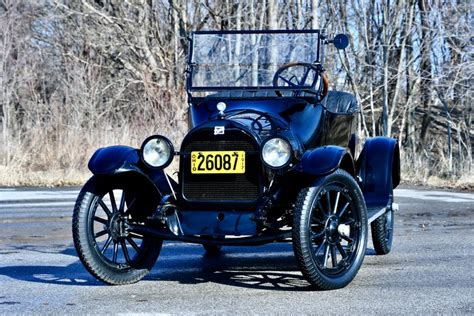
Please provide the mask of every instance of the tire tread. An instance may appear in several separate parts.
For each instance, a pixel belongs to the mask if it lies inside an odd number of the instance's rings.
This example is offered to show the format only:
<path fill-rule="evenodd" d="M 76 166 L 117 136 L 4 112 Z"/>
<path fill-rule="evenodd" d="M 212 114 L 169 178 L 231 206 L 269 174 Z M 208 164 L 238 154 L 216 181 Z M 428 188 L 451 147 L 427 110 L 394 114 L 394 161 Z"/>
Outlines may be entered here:
<path fill-rule="evenodd" d="M 375 220 L 371 223 L 372 240 L 374 247 L 374 249 L 377 255 L 383 255 L 388 254 L 391 250 L 391 244 L 386 239 L 386 235 L 385 220 L 387 213 L 386 213 Z M 391 233 L 393 234 L 393 229 Z"/>

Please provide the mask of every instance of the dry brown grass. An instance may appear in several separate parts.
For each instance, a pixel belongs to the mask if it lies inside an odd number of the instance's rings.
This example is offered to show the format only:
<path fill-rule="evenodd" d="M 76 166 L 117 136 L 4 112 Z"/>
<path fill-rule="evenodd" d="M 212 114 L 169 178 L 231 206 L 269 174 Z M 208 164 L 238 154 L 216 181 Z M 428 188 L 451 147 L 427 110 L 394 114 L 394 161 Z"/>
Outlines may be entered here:
<path fill-rule="evenodd" d="M 95 130 L 79 128 L 72 126 L 64 126 L 61 135 L 56 135 L 38 127 L 30 130 L 27 137 L 13 138 L 8 141 L 8 147 L 4 146 L 0 149 L 0 157 L 3 158 L 3 164 L 0 160 L 0 186 L 70 186 L 82 184 L 92 175 L 87 168 L 87 164 L 94 151 L 101 147 L 115 145 L 125 145 L 137 148 L 146 137 L 155 133 L 159 133 L 170 138 L 178 150 L 183 133 L 177 129 L 149 127 L 138 124 L 123 125 L 119 127 L 111 127 L 107 123 L 102 127 Z M 176 161 L 171 167 L 177 168 Z"/>
<path fill-rule="evenodd" d="M 464 190 L 469 191 L 474 191 L 474 169 L 470 162 L 471 158 L 465 159 L 463 165 L 458 162 L 454 164 L 444 157 L 443 152 L 438 151 L 437 155 L 419 154 L 414 157 L 402 151 L 401 156 L 402 183 L 410 185 L 417 185 L 450 189 Z"/>
<path fill-rule="evenodd" d="M 172 139 L 176 149 L 179 149 L 184 130 L 177 129 L 148 127 L 138 124 L 124 125 L 120 127 L 103 127 L 96 130 L 78 129 L 73 126 L 65 127 L 59 138 L 44 130 L 37 128 L 29 132 L 29 140 L 10 139 L 9 158 L 9 165 L 0 164 L 0 186 L 71 186 L 83 184 L 91 175 L 87 167 L 87 162 L 95 150 L 100 147 L 119 144 L 139 147 L 144 138 L 154 133 L 161 133 Z M 409 157 L 402 155 L 402 182 L 406 184 L 448 188 L 474 191 L 474 174 L 467 169 L 460 178 L 454 175 L 449 176 L 445 164 L 439 162 L 433 166 L 428 165 L 428 160 L 419 159 L 414 161 Z M 178 169 L 178 159 L 175 159 L 169 170 L 171 175 L 176 178 L 172 173 Z M 2 148 L 0 152 L 5 158 L 6 148 Z M 186 123 L 182 121 L 177 124 L 184 127 Z"/>
<path fill-rule="evenodd" d="M 43 186 L 47 187 L 66 186 L 73 186 L 83 184 L 90 175 L 86 170 L 59 170 L 33 171 L 27 172 L 24 170 L 11 168 L 3 166 L 0 166 L 0 180 L 1 186 L 15 187 L 16 186 Z"/>
<path fill-rule="evenodd" d="M 413 176 L 402 174 L 402 183 L 409 185 L 424 186 L 433 187 L 447 189 L 453 189 L 465 191 L 474 192 L 474 176 L 471 172 L 471 174 L 464 175 L 458 178 L 441 178 L 438 176 L 430 176 L 426 179 L 420 178 L 414 178 Z"/>

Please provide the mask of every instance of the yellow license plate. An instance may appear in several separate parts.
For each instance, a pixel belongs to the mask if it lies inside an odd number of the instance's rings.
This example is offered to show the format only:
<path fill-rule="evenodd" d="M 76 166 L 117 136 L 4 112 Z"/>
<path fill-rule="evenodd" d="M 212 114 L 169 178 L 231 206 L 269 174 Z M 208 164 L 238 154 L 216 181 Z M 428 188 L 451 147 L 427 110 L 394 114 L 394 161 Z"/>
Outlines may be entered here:
<path fill-rule="evenodd" d="M 245 173 L 245 151 L 193 151 L 191 154 L 191 173 L 196 174 L 241 174 Z"/>

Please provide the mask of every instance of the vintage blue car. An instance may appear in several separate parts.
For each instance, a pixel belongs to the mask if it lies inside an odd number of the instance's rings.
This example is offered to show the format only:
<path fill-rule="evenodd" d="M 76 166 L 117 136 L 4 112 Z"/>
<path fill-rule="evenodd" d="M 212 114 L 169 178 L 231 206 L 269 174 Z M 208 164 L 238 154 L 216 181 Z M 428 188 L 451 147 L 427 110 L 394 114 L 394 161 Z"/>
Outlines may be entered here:
<path fill-rule="evenodd" d="M 370 138 L 359 146 L 356 129 L 360 109 L 354 96 L 346 92 L 328 91 L 328 81 L 323 68 L 324 49 L 329 43 L 342 50 L 349 42 L 345 34 L 329 39 L 322 30 L 277 31 L 202 31 L 191 33 L 187 84 L 189 129 L 178 152 L 166 136 L 154 135 L 147 138 L 139 149 L 123 146 L 113 146 L 98 149 L 89 161 L 89 168 L 93 174 L 78 196 L 73 215 L 73 238 L 80 260 L 93 276 L 107 284 L 129 284 L 142 279 L 153 267 L 159 255 L 164 239 L 201 244 L 209 254 L 217 254 L 222 246 L 260 245 L 276 242 L 291 242 L 300 268 L 304 276 L 315 289 L 326 290 L 344 287 L 355 277 L 363 261 L 367 245 L 368 230 L 370 225 L 376 254 L 387 254 L 391 249 L 393 232 L 394 214 L 398 207 L 393 198 L 393 190 L 400 182 L 399 146 L 396 139 L 381 137 Z M 175 159 L 179 159 L 178 181 L 174 181 L 164 170 Z"/>

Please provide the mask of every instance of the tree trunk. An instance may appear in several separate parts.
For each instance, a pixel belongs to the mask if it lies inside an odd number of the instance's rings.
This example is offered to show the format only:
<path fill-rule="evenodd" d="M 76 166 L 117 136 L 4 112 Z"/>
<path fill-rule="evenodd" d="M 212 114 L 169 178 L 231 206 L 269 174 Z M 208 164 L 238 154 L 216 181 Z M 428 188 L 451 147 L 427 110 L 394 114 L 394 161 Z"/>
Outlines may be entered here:
<path fill-rule="evenodd" d="M 429 9 L 427 3 L 428 0 L 418 0 L 418 7 L 420 12 L 421 28 L 420 66 L 420 99 L 423 110 L 423 115 L 419 137 L 419 141 L 417 150 L 420 151 L 425 147 L 426 137 L 431 120 L 431 93 L 432 69 L 430 60 L 431 44 L 431 32 L 429 18 Z"/>
<path fill-rule="evenodd" d="M 270 67 L 269 65 L 267 82 L 271 82 L 272 77 L 273 79 L 273 74 L 277 71 L 278 67 L 277 63 L 278 57 L 277 44 L 274 38 L 270 38 L 269 48 L 270 52 L 269 61 Z M 276 4 L 276 0 L 268 0 L 268 5 L 267 9 L 268 13 L 268 30 L 278 30 L 278 22 L 277 18 L 278 12 L 278 8 Z"/>
<path fill-rule="evenodd" d="M 388 107 L 389 89 L 388 85 L 389 75 L 389 64 L 388 51 L 389 41 L 388 28 L 389 16 L 390 0 L 386 0 L 383 5 L 382 22 L 382 54 L 383 76 L 383 94 L 382 117 L 382 133 L 384 136 L 388 136 L 389 125 L 388 118 Z"/>
<path fill-rule="evenodd" d="M 318 14 L 319 8 L 319 0 L 312 0 L 311 3 L 311 25 L 312 29 L 319 29 L 319 18 Z"/>

